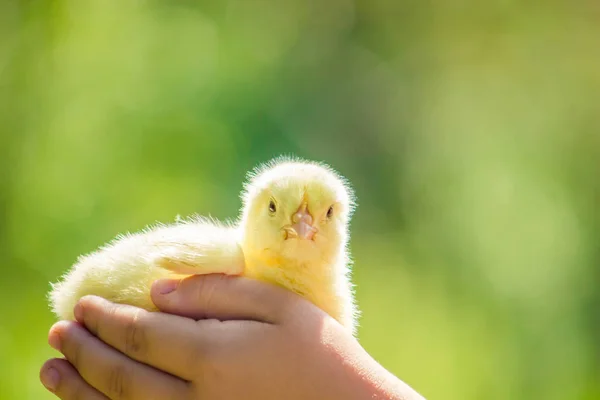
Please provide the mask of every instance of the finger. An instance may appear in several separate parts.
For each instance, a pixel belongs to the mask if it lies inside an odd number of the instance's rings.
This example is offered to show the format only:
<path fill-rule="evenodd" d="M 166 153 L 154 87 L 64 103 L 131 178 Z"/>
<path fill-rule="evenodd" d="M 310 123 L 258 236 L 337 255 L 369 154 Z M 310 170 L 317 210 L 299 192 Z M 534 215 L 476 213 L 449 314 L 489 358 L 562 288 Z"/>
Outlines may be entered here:
<path fill-rule="evenodd" d="M 195 320 L 157 312 L 151 312 L 132 306 L 112 303 L 102 298 L 94 296 L 85 296 L 77 303 L 74 313 L 77 321 L 84 325 L 90 332 L 107 344 L 133 359 L 189 381 L 193 378 L 203 354 L 220 340 L 216 331 L 208 329 L 200 329 Z"/>
<path fill-rule="evenodd" d="M 153 301 L 160 311 L 196 319 L 214 318 L 224 320 L 244 319 L 275 324 L 280 323 L 289 315 L 289 308 L 299 301 L 300 297 L 280 287 L 249 278 L 213 274 L 209 275 L 195 275 L 179 280 L 159 280 L 152 285 L 151 296 Z"/>
<path fill-rule="evenodd" d="M 112 399 L 151 399 L 180 398 L 184 399 L 189 397 L 189 390 L 188 385 L 185 381 L 146 365 L 134 361 L 96 338 L 78 323 L 71 321 L 60 321 L 50 329 L 49 340 L 50 344 L 65 355 L 66 359 L 71 363 L 87 383 L 107 396 Z"/>
<path fill-rule="evenodd" d="M 63 400 L 85 399 L 90 400 L 109 400 L 106 396 L 92 387 L 84 380 L 70 363 L 64 359 L 51 359 L 44 364 L 40 371 L 40 379 L 46 388 L 53 393 L 59 398 Z"/>

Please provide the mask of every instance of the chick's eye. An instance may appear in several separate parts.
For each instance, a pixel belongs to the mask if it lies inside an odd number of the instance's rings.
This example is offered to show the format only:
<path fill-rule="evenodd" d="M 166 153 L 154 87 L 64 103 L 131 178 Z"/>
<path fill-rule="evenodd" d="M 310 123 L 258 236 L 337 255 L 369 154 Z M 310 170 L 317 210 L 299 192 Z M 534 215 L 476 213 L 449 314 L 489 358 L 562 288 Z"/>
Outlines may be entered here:
<path fill-rule="evenodd" d="M 328 210 L 327 214 L 327 218 L 331 218 L 333 215 L 333 206 L 331 206 Z"/>
<path fill-rule="evenodd" d="M 269 210 L 271 213 L 275 213 L 276 211 L 276 206 L 273 200 L 271 200 L 269 204 Z"/>

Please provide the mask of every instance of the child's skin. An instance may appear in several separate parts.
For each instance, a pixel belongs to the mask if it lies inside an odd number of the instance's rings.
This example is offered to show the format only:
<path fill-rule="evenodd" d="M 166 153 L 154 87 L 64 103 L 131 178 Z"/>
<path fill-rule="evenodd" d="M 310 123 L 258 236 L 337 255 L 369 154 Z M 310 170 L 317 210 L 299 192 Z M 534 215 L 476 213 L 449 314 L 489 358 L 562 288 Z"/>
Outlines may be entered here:
<path fill-rule="evenodd" d="M 83 298 L 75 308 L 76 322 L 61 321 L 51 327 L 48 342 L 67 359 L 49 359 L 41 369 L 41 380 L 48 389 L 62 400 L 82 399 L 143 400 L 160 399 L 330 399 L 423 399 L 420 395 L 378 364 L 341 325 L 303 298 L 274 286 L 245 278 L 205 275 L 170 281 L 157 281 L 152 288 L 152 299 L 162 312 L 150 313 L 138 308 L 115 304 L 93 296 Z"/>

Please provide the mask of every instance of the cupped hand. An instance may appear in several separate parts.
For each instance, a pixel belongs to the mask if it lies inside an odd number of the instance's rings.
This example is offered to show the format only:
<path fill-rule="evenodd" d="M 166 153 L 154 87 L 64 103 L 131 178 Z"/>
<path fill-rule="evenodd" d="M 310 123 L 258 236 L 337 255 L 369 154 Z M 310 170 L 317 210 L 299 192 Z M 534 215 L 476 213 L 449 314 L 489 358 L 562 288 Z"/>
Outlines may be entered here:
<path fill-rule="evenodd" d="M 340 324 L 311 303 L 284 289 L 247 278 L 206 275 L 176 280 L 156 281 L 151 293 L 153 301 L 162 312 L 150 312 L 131 306 L 116 304 L 95 296 L 83 297 L 75 308 L 76 321 L 60 321 L 50 329 L 49 344 L 62 353 L 65 358 L 48 360 L 41 369 L 41 379 L 47 388 L 62 399 L 145 399 L 290 399 L 423 399 L 417 393 L 378 364 Z"/>

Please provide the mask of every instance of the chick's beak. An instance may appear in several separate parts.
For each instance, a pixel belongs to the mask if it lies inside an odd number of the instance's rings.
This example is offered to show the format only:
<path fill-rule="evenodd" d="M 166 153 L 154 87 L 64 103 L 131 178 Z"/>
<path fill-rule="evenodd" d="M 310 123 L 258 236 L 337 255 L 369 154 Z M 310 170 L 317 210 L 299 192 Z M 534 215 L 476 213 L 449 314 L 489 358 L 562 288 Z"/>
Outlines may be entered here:
<path fill-rule="evenodd" d="M 297 211 L 293 214 L 292 219 L 293 224 L 288 228 L 286 230 L 287 234 L 287 238 L 296 238 L 308 240 L 312 240 L 317 230 L 313 225 L 313 219 L 312 215 L 308 212 L 306 203 L 303 203 Z"/>

